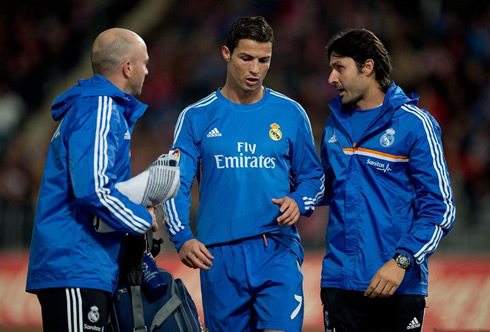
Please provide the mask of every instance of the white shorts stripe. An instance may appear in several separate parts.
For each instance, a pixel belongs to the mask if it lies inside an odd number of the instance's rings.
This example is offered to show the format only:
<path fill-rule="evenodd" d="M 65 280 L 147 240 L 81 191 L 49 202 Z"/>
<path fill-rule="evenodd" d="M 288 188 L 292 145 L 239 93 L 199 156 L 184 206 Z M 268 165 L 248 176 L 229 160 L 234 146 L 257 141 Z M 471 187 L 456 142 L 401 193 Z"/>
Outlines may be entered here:
<path fill-rule="evenodd" d="M 73 332 L 72 327 L 71 302 L 70 292 L 69 288 L 65 288 L 66 299 L 67 313 L 68 332 Z"/>
<path fill-rule="evenodd" d="M 68 323 L 71 324 L 71 330 L 74 332 L 79 332 L 79 328 L 78 319 L 79 321 L 77 306 L 77 301 L 76 297 L 75 290 L 74 288 L 69 288 L 70 293 L 71 307 L 71 312 L 72 320 Z"/>
<path fill-rule="evenodd" d="M 82 332 L 83 332 L 83 313 L 82 298 L 80 292 L 80 288 L 76 288 L 76 297 L 78 305 L 78 313 L 77 318 L 78 316 L 78 321 L 79 331 Z"/>

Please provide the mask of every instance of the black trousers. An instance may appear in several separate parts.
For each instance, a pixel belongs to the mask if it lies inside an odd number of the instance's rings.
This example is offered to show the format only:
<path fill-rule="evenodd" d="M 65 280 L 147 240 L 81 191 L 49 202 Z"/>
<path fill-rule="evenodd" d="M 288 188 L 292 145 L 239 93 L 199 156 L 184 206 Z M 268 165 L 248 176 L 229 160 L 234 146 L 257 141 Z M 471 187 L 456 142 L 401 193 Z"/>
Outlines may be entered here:
<path fill-rule="evenodd" d="M 410 295 L 396 294 L 390 297 L 380 297 L 371 299 L 364 296 L 364 292 L 346 290 L 335 288 L 322 288 L 321 295 L 324 311 L 325 332 L 400 332 L 404 331 L 409 332 L 417 332 L 422 331 L 422 327 L 425 309 L 425 296 L 421 295 Z"/>
<path fill-rule="evenodd" d="M 107 331 L 106 327 L 110 308 L 111 296 L 109 292 L 92 289 L 76 288 L 52 288 L 50 289 L 44 289 L 36 292 L 41 306 L 43 325 L 43 330 L 51 332 L 67 332 L 98 331 L 100 332 Z"/>

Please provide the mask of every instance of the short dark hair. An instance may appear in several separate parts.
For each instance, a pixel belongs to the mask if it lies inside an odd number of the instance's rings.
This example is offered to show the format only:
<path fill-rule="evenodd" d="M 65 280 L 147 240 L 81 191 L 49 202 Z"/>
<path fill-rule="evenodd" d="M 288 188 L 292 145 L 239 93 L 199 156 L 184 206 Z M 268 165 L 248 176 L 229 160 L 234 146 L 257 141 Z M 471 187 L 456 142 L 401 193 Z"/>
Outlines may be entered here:
<path fill-rule="evenodd" d="M 236 47 L 241 39 L 249 39 L 257 42 L 264 43 L 269 42 L 274 43 L 273 29 L 271 27 L 267 22 L 264 17 L 260 16 L 253 16 L 249 17 L 243 17 L 234 22 L 228 34 L 225 42 L 225 46 L 227 46 L 231 54 Z"/>
<path fill-rule="evenodd" d="M 333 36 L 326 46 L 327 55 L 329 62 L 333 52 L 334 54 L 353 58 L 360 70 L 366 60 L 371 59 L 374 61 L 374 68 L 376 79 L 385 93 L 392 82 L 390 75 L 392 68 L 391 59 L 384 45 L 374 33 L 366 29 L 348 29 L 340 32 Z"/>

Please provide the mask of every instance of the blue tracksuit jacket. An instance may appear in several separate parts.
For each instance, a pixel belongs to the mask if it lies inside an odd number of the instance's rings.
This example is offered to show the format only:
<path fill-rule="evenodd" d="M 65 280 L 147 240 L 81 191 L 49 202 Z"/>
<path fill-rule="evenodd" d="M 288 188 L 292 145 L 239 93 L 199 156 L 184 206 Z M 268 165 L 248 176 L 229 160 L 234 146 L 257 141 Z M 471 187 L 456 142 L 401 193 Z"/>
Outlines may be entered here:
<path fill-rule="evenodd" d="M 329 105 L 332 111 L 325 125 L 321 147 L 322 163 L 326 177 L 325 181 L 326 191 L 324 203 L 329 204 L 329 221 L 327 231 L 327 250 L 323 261 L 321 286 L 352 290 L 365 291 L 376 271 L 398 252 L 408 254 L 412 259 L 412 267 L 407 273 L 396 293 L 427 295 L 428 273 L 428 258 L 434 252 L 440 240 L 452 227 L 455 216 L 454 202 L 440 137 L 440 127 L 429 113 L 417 107 L 418 98 L 409 98 L 394 82 L 386 93 L 381 114 L 366 129 L 357 143 L 352 141 L 349 115 L 342 108 L 340 97 L 336 97 Z"/>
<path fill-rule="evenodd" d="M 130 177 L 130 138 L 136 120 L 142 116 L 147 107 L 132 96 L 123 92 L 102 76 L 94 75 L 91 79 L 82 81 L 56 98 L 52 106 L 52 116 L 55 121 L 62 119 L 51 140 L 44 170 L 35 217 L 27 280 L 27 291 L 59 287 L 74 287 L 98 289 L 111 292 L 116 287 L 118 272 L 118 260 L 121 243 L 125 233 L 142 234 L 151 227 L 152 217 L 144 207 L 133 203 L 115 188 L 115 183 L 126 180 Z M 112 232 L 101 232 L 101 223 L 110 226 Z"/>

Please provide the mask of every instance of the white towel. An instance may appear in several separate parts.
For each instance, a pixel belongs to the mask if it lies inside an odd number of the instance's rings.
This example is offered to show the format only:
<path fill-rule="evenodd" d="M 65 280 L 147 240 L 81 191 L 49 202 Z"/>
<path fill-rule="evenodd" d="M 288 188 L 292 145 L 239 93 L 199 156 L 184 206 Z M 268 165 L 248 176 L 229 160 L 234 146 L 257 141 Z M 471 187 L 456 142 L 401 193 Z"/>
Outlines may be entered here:
<path fill-rule="evenodd" d="M 180 186 L 180 170 L 178 166 L 178 162 L 177 157 L 173 155 L 163 154 L 144 171 L 129 180 L 122 182 L 116 184 L 116 188 L 133 202 L 142 205 L 146 207 L 151 206 L 155 206 L 175 197 Z"/>

